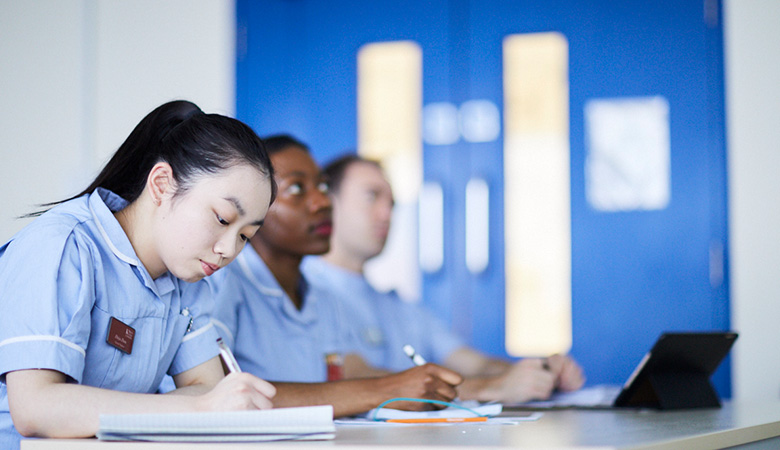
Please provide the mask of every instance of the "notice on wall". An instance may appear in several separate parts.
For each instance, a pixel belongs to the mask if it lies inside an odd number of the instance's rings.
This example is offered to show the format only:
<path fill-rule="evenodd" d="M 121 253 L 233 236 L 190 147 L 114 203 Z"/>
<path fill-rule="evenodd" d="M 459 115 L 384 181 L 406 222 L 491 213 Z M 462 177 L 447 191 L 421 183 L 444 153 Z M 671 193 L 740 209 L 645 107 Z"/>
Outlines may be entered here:
<path fill-rule="evenodd" d="M 665 98 L 658 96 L 649 97 L 617 99 L 596 99 L 588 101 L 585 106 L 585 121 L 587 153 L 585 167 L 586 196 L 589 203 L 594 209 L 606 212 L 665 209 L 669 203 L 671 188 L 669 112 L 669 103 Z"/>

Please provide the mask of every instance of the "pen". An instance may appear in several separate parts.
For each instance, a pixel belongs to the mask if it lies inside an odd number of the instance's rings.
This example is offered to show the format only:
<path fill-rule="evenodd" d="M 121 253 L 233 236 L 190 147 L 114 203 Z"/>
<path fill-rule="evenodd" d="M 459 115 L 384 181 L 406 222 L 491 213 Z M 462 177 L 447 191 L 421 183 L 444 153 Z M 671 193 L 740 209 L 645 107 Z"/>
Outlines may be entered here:
<path fill-rule="evenodd" d="M 423 356 L 416 352 L 413 346 L 409 344 L 403 345 L 403 350 L 406 355 L 411 358 L 412 362 L 417 366 L 421 366 L 427 364 L 427 362 Z M 428 420 L 426 419 L 408 419 L 411 420 Z M 437 418 L 436 421 L 442 422 L 443 420 Z M 453 400 L 458 401 L 458 397 Z M 415 422 L 408 422 L 411 423 L 417 423 Z"/>
<path fill-rule="evenodd" d="M 384 422 L 390 423 L 449 423 L 472 422 L 486 422 L 488 417 L 469 417 L 467 418 L 429 418 L 407 419 L 389 419 Z"/>
<path fill-rule="evenodd" d="M 403 346 L 403 350 L 407 356 L 411 358 L 411 359 L 415 365 L 420 366 L 425 364 L 428 362 L 421 355 L 417 353 L 413 346 L 407 344 Z"/>
<path fill-rule="evenodd" d="M 229 348 L 224 342 L 221 337 L 217 338 L 217 343 L 220 349 L 220 353 L 227 368 L 230 373 L 238 372 L 242 372 L 233 354 Z"/>

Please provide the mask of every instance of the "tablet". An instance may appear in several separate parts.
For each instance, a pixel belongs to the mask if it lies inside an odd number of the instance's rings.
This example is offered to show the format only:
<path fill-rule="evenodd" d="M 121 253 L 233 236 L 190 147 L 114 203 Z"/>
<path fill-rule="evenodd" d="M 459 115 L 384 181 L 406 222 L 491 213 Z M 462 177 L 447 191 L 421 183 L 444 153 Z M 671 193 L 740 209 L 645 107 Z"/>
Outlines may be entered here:
<path fill-rule="evenodd" d="M 663 409 L 677 409 L 715 407 L 720 407 L 720 401 L 709 379 L 731 349 L 738 335 L 730 332 L 705 332 L 663 333 L 638 365 L 623 387 L 612 405 L 616 407 L 647 407 Z"/>

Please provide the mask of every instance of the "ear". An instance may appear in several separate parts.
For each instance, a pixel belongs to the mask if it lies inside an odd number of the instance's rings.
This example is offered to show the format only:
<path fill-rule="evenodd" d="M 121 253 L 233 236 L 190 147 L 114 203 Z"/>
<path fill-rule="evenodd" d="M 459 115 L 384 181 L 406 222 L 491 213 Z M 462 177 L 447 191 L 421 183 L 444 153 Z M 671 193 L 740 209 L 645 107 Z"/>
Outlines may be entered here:
<path fill-rule="evenodd" d="M 176 184 L 173 175 L 172 167 L 166 162 L 158 162 L 153 166 L 148 175 L 146 187 L 152 200 L 155 205 L 159 206 L 163 199 L 172 197 L 176 189 Z"/>

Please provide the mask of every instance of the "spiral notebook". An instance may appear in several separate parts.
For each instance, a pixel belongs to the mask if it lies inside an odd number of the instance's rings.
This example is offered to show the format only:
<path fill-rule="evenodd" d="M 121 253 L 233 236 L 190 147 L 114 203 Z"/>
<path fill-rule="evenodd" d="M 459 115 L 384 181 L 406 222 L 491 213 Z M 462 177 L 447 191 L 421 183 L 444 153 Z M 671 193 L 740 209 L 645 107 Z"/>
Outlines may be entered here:
<path fill-rule="evenodd" d="M 318 440 L 333 439 L 335 431 L 333 420 L 333 409 L 331 405 L 306 407 L 284 408 L 256 411 L 148 414 L 133 414 L 101 415 L 97 437 L 102 440 L 188 442 L 236 442 L 298 440 Z"/>

